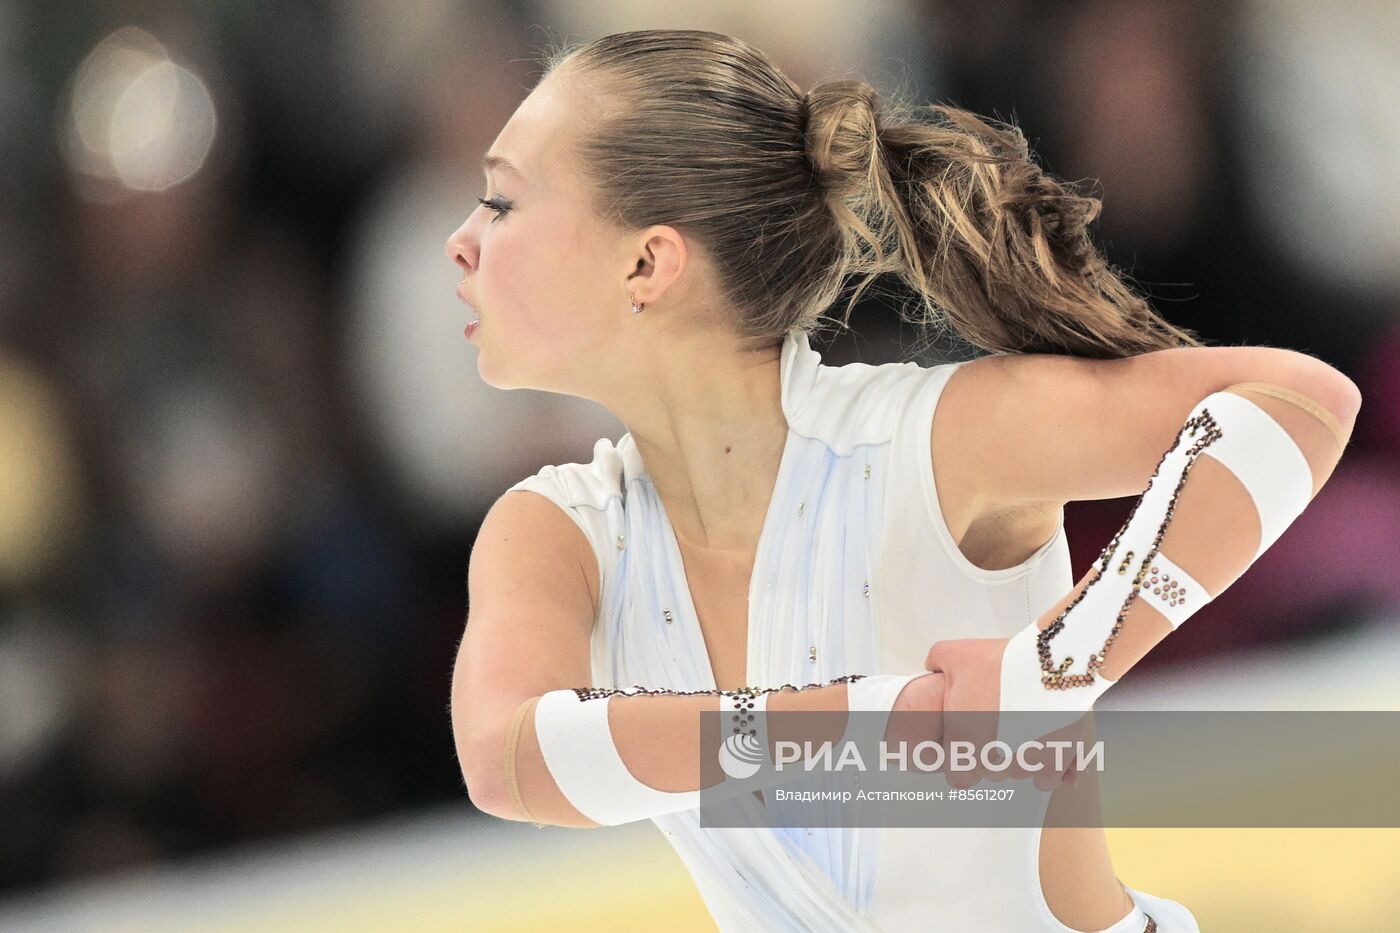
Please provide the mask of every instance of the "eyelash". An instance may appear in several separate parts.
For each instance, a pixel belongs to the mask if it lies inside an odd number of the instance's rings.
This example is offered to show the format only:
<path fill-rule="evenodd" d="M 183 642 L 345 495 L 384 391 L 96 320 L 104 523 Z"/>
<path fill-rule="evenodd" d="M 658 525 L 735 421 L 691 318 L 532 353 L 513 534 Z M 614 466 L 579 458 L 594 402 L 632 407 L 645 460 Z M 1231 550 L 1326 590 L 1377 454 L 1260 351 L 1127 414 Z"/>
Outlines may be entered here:
<path fill-rule="evenodd" d="M 477 197 L 479 204 L 495 212 L 497 216 L 492 218 L 492 224 L 510 210 L 510 205 L 506 203 L 500 203 L 495 198 L 488 200 Z"/>

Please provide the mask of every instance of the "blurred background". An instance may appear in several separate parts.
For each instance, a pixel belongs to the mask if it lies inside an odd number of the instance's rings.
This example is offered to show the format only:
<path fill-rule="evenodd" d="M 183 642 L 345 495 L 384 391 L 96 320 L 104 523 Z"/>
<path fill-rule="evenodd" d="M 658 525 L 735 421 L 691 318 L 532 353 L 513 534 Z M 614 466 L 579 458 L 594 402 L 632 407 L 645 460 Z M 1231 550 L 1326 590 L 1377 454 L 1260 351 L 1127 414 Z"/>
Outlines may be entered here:
<path fill-rule="evenodd" d="M 1312 506 L 1238 583 L 1146 659 L 1115 695 L 1169 709 L 1232 683 L 1234 701 L 1259 708 L 1400 709 L 1400 274 L 1400 5 L 1382 0 L 1210 2 L 1195 0 L 688 3 L 682 13 L 631 0 L 410 0 L 0 3 L 0 929 L 714 929 L 678 859 L 649 823 L 589 833 L 503 822 L 472 810 L 457 767 L 447 709 L 451 664 L 465 623 L 465 568 L 478 522 L 503 489 L 546 464 L 589 458 L 594 439 L 625 430 L 607 412 L 577 399 L 489 388 L 479 379 L 443 243 L 485 190 L 476 162 L 536 79 L 544 45 L 635 28 L 702 28 L 732 33 L 764 50 L 800 85 L 847 75 L 1018 123 L 1049 170 L 1102 196 L 1101 246 L 1168 318 L 1218 343 L 1285 346 L 1325 359 L 1360 384 L 1365 401 L 1349 452 Z M 1388 930 L 1400 905 L 1400 830 L 1115 830 L 1109 832 L 1118 874 L 1129 885 L 1188 903 L 1208 930 Z M 875 297 L 857 307 L 851 332 L 820 346 L 829 362 L 906 360 L 913 337 Z M 1066 518 L 1077 578 L 1126 517 L 1129 500 L 1070 504 Z M 914 357 L 932 365 L 966 350 L 951 345 Z"/>

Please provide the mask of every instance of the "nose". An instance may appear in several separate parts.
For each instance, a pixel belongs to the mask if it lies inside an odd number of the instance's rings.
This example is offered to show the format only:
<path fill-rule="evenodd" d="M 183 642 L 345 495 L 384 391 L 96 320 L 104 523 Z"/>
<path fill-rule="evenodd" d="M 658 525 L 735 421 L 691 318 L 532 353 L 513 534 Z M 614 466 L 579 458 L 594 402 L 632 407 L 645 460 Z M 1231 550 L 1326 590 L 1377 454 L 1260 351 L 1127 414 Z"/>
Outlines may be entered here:
<path fill-rule="evenodd" d="M 468 232 L 469 220 L 456 230 L 445 242 L 444 251 L 448 259 L 462 267 L 464 271 L 473 271 L 477 264 L 477 252 L 474 239 Z"/>

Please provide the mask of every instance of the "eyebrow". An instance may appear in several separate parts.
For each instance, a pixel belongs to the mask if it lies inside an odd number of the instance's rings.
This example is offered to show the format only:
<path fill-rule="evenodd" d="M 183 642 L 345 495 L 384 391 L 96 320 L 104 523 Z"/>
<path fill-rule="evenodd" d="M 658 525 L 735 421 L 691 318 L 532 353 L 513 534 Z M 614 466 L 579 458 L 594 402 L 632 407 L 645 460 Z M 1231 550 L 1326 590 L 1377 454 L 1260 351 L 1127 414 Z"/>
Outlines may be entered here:
<path fill-rule="evenodd" d="M 484 172 L 496 169 L 513 173 L 523 181 L 525 176 L 511 163 L 506 159 L 500 156 L 489 153 L 481 159 L 481 165 Z"/>

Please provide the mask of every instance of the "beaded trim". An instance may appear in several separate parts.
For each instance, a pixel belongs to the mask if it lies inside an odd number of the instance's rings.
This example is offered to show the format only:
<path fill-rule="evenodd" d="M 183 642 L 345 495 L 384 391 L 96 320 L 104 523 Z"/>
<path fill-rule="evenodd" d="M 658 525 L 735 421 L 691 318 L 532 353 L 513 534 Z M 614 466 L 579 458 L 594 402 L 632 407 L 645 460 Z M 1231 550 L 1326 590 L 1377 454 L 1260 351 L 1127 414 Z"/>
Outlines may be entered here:
<path fill-rule="evenodd" d="M 835 678 L 825 683 L 810 683 L 800 686 L 788 684 L 772 688 L 746 687 L 731 691 L 705 690 L 678 691 L 665 688 L 647 688 L 637 685 L 627 688 L 571 687 L 581 701 L 604 699 L 616 695 L 626 696 L 647 695 L 685 696 L 704 695 L 729 697 L 737 704 L 741 697 L 751 698 L 759 694 L 775 693 L 788 688 L 795 691 L 844 683 L 848 684 L 868 676 L 863 674 L 851 674 Z"/>
<path fill-rule="evenodd" d="M 1042 685 L 1047 689 L 1065 689 L 1093 684 L 1109 650 L 1123 627 L 1128 610 L 1141 588 L 1169 523 L 1182 488 L 1201 451 L 1222 437 L 1223 433 L 1208 409 L 1203 409 L 1185 422 L 1171 445 L 1159 460 L 1143 493 L 1134 504 L 1127 519 L 1101 554 L 1095 574 L 1080 592 L 1050 625 L 1037 635 L 1037 647 L 1042 669 Z M 1089 656 L 1086 674 L 1065 673 L 1075 658 L 1066 656 L 1056 667 L 1048 644 L 1064 627 L 1064 619 L 1094 584 L 1101 579 L 1115 553 L 1120 540 L 1167 458 L 1180 444 L 1184 435 L 1196 436 L 1199 430 L 1201 434 L 1186 452 L 1187 460 L 1167 506 L 1166 513 L 1136 574 L 1129 593 L 1102 648 Z M 1118 574 L 1125 573 L 1134 553 L 1129 550 L 1117 569 Z"/>

